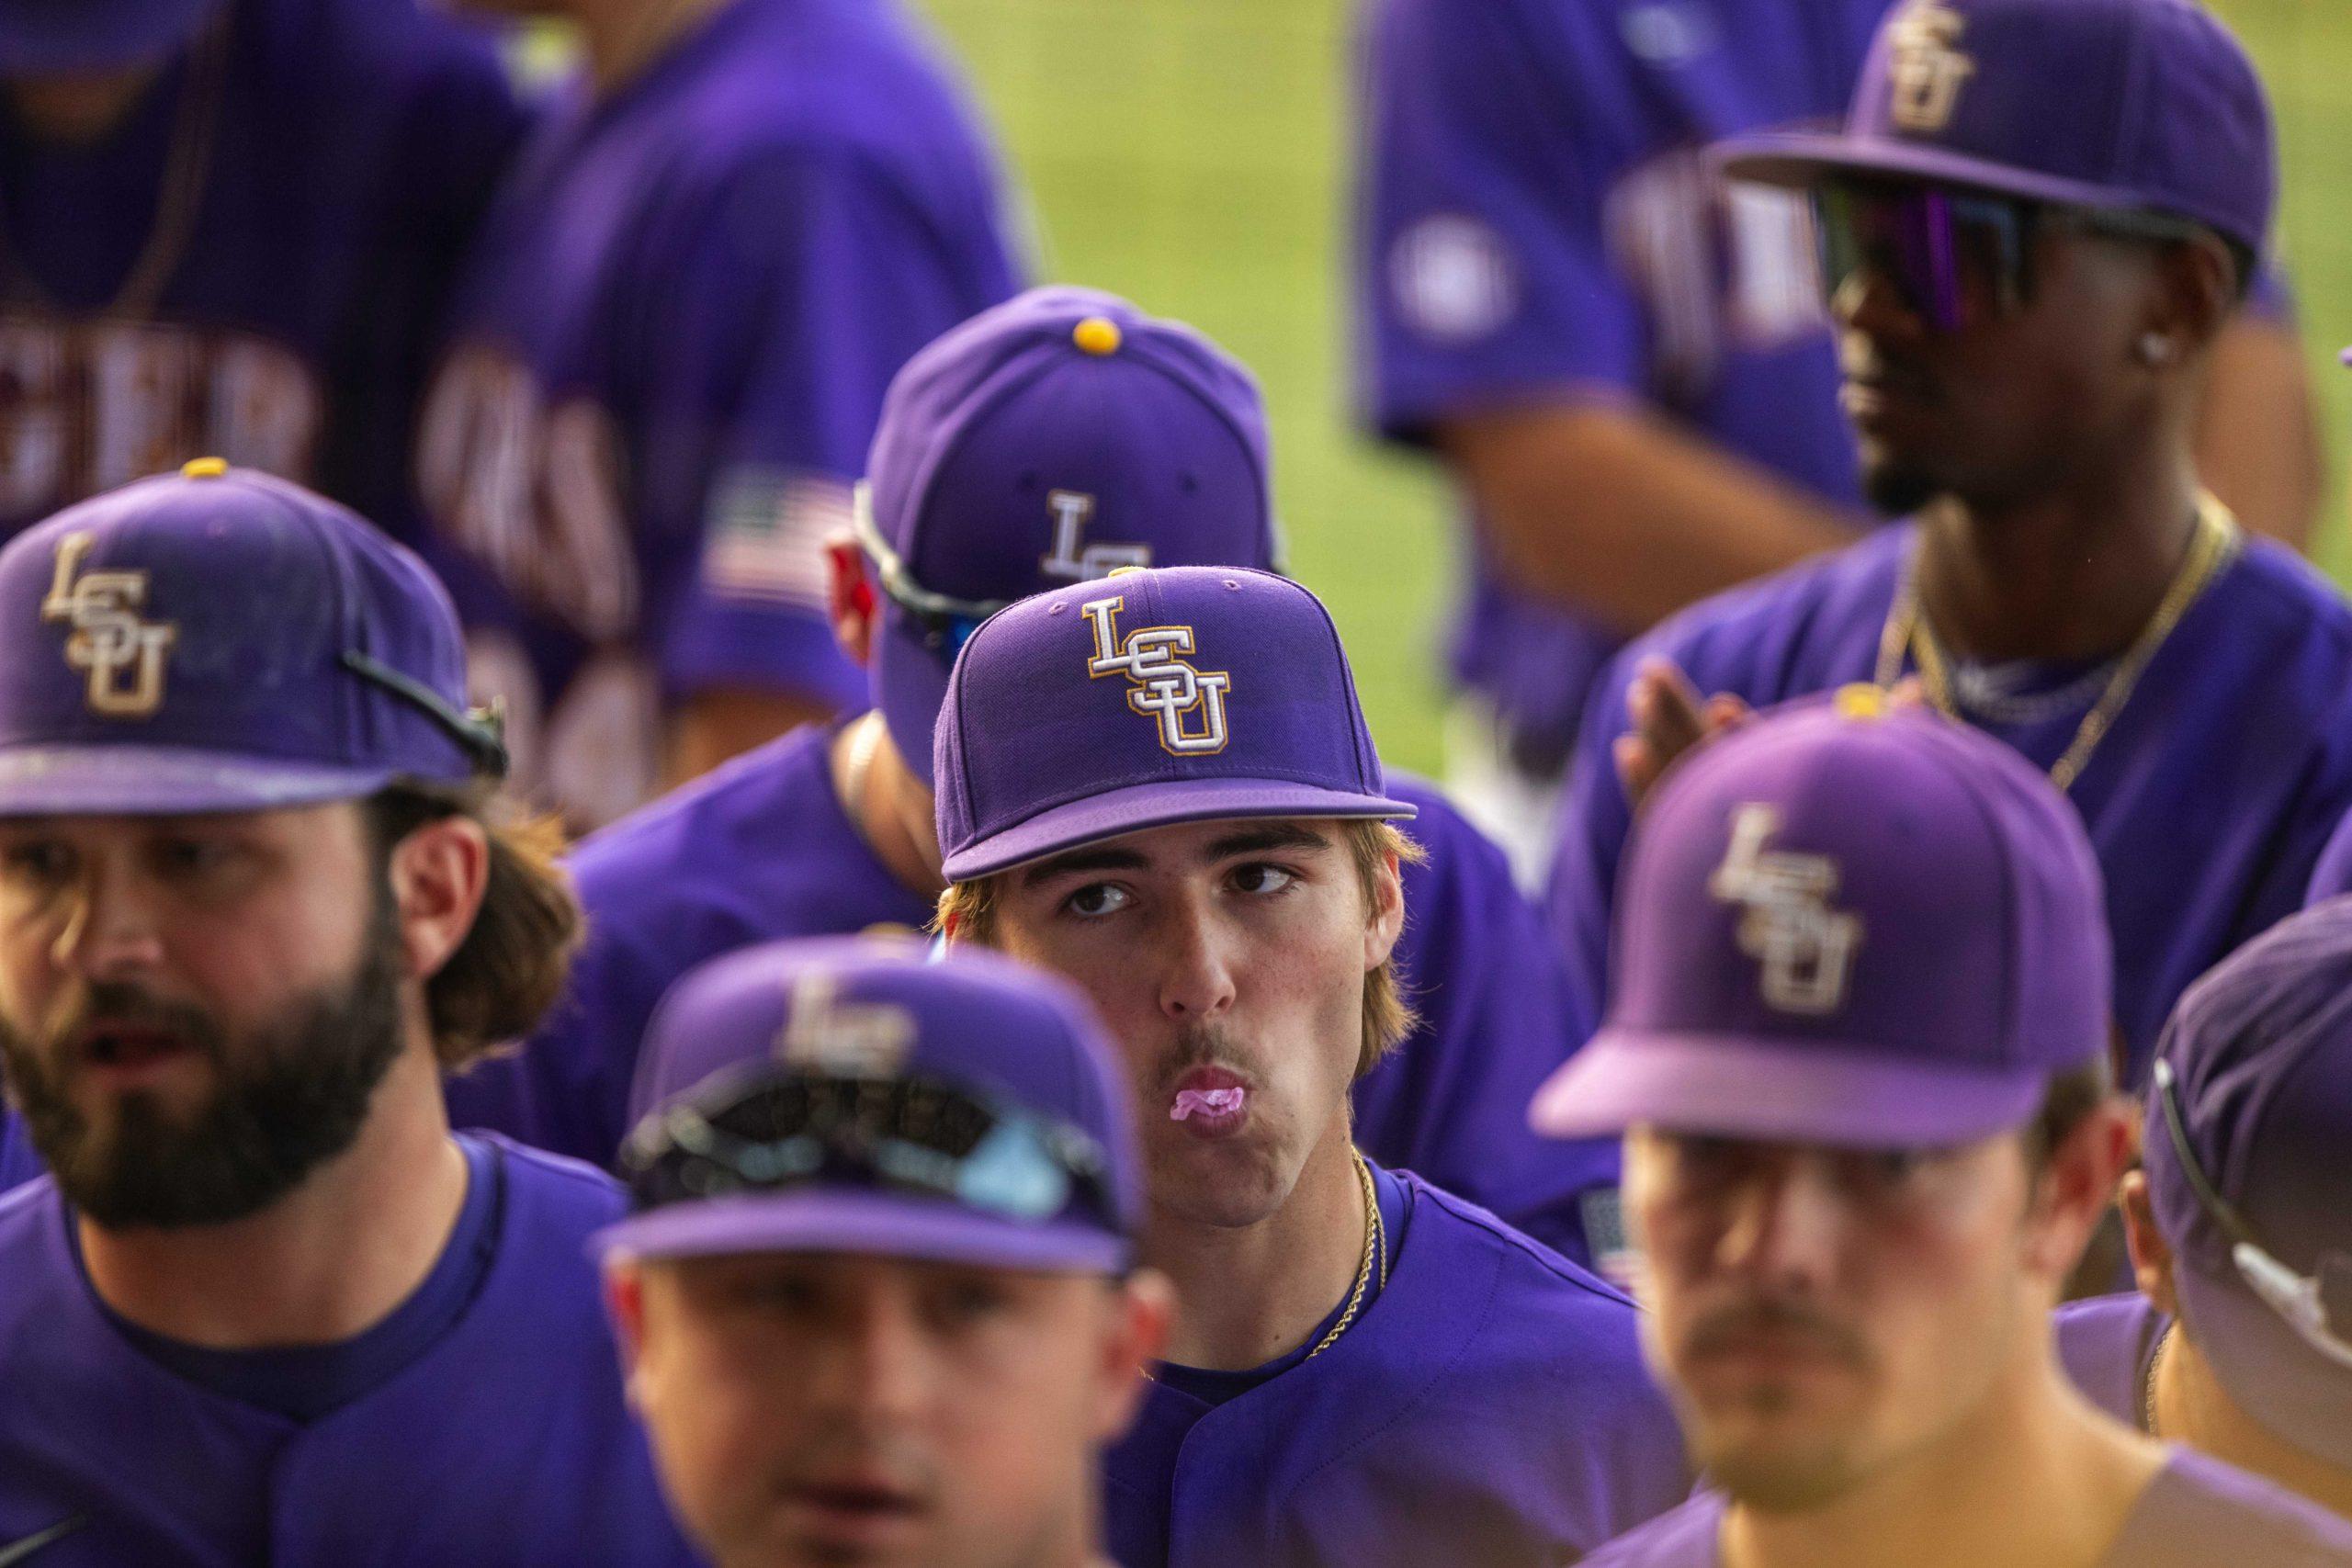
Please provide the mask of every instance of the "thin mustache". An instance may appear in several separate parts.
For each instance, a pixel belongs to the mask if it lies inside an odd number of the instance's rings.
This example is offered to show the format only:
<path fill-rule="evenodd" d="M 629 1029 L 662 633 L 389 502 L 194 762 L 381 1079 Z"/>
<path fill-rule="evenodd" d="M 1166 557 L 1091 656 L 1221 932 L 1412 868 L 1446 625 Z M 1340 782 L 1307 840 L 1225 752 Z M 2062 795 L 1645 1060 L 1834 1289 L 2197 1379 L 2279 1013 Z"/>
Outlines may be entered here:
<path fill-rule="evenodd" d="M 1157 1089 L 1162 1093 L 1172 1092 L 1175 1082 L 1187 1074 L 1203 1067 L 1215 1067 L 1228 1071 L 1253 1087 L 1259 1082 L 1259 1075 L 1240 1062 L 1228 1036 L 1215 1029 L 1186 1029 L 1179 1037 L 1169 1059 L 1157 1075 Z"/>
<path fill-rule="evenodd" d="M 1784 1303 L 1767 1302 L 1744 1303 L 1721 1310 L 1700 1319 L 1686 1337 L 1686 1348 L 1691 1355 L 1705 1355 L 1723 1349 L 1745 1336 L 1759 1333 L 1792 1334 L 1813 1340 L 1832 1356 L 1858 1367 L 1867 1367 L 1871 1360 L 1867 1347 L 1852 1330 L 1808 1309 Z"/>

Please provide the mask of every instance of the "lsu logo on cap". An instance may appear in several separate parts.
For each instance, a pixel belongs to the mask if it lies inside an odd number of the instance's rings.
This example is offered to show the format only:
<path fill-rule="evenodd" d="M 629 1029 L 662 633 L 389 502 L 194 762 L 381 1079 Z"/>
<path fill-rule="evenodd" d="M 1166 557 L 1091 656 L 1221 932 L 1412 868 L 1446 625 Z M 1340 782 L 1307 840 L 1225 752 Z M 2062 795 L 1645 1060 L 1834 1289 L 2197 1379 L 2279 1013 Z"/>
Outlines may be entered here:
<path fill-rule="evenodd" d="M 165 655 L 176 638 L 176 624 L 145 621 L 139 613 L 146 602 L 148 573 L 136 570 L 80 571 L 81 563 L 94 541 L 92 533 L 78 530 L 61 538 L 56 549 L 52 582 L 41 606 L 41 620 L 68 624 L 73 629 L 63 648 L 68 665 L 87 674 L 86 702 L 93 712 L 113 718 L 141 718 L 156 713 L 163 696 Z"/>
<path fill-rule="evenodd" d="M 807 1070 L 847 1077 L 887 1077 L 894 1075 L 903 1064 L 916 1039 L 916 1025 L 911 1012 L 891 1004 L 841 1002 L 837 998 L 837 977 L 820 969 L 803 973 L 793 987 L 784 1027 L 775 1043 L 775 1055 L 786 1064 Z"/>
<path fill-rule="evenodd" d="M 1780 824 L 1779 813 L 1770 806 L 1751 803 L 1738 809 L 1725 857 L 1709 879 L 1709 891 L 1718 901 L 1745 907 L 1736 935 L 1741 951 L 1760 962 L 1762 999 L 1779 1011 L 1812 1016 L 1832 1013 L 1844 1003 L 1853 953 L 1862 935 L 1858 916 L 1834 908 L 1827 901 L 1838 886 L 1839 872 L 1830 857 L 1767 851 L 1764 844 Z"/>
<path fill-rule="evenodd" d="M 1092 519 L 1097 499 L 1090 493 L 1057 489 L 1049 491 L 1046 500 L 1053 518 L 1053 549 L 1039 561 L 1044 575 L 1076 582 L 1105 577 L 1123 568 L 1148 568 L 1152 562 L 1149 546 L 1138 543 L 1101 542 L 1081 546 L 1081 537 Z"/>
<path fill-rule="evenodd" d="M 1966 28 L 1966 18 L 1943 0 L 1914 0 L 1887 25 L 1892 94 L 1889 118 L 1898 129 L 1930 134 L 1945 130 L 1953 116 L 1962 86 L 1977 70 L 1973 61 L 1956 47 Z"/>
<path fill-rule="evenodd" d="M 1232 682 L 1228 672 L 1203 672 L 1179 657 L 1194 653 L 1194 634 L 1191 626 L 1161 626 L 1137 629 L 1119 640 L 1116 617 L 1124 606 L 1123 597 L 1114 596 L 1083 603 L 1081 612 L 1094 632 L 1094 651 L 1088 664 L 1090 679 L 1122 673 L 1136 687 L 1126 694 L 1133 711 L 1158 719 L 1162 748 L 1176 755 L 1208 755 L 1223 751 L 1228 741 L 1224 699 Z"/>

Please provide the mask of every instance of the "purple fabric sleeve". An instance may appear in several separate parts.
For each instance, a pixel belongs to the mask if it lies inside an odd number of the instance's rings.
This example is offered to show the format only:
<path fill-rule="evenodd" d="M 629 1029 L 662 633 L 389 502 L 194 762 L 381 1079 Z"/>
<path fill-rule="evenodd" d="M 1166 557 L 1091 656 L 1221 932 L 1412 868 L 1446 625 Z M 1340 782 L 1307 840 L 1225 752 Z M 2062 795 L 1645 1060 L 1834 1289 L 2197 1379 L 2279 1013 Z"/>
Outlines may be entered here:
<path fill-rule="evenodd" d="M 654 586 L 650 632 L 665 688 L 675 694 L 722 684 L 815 686 L 840 705 L 856 706 L 865 681 L 831 646 L 816 548 L 830 527 L 847 525 L 848 486 L 860 473 L 887 383 L 916 348 L 1012 288 L 1010 266 L 983 225 L 984 244 L 942 231 L 887 170 L 855 148 L 786 142 L 737 164 L 713 190 L 686 196 L 655 221 L 685 243 L 683 254 L 655 254 L 639 349 L 637 515 L 650 536 L 670 542 L 668 581 Z"/>
<path fill-rule="evenodd" d="M 1609 170 L 1594 165 L 1602 142 L 1578 127 L 1642 112 L 1627 97 L 1561 80 L 1582 62 L 1600 71 L 1616 51 L 1607 34 L 1570 40 L 1544 36 L 1528 11 L 1508 4 L 1455 5 L 1446 0 L 1383 0 L 1371 10 L 1366 44 L 1368 133 L 1359 173 L 1362 220 L 1357 283 L 1369 355 L 1363 400 L 1377 426 L 1396 439 L 1424 439 L 1432 422 L 1465 408 L 1561 396 L 1634 396 L 1645 383 L 1646 346 L 1642 307 L 1607 254 L 1602 210 Z"/>
<path fill-rule="evenodd" d="M 12 1109 L 0 1105 L 0 1193 L 32 1180 L 40 1174 L 42 1169 L 29 1144 L 20 1119 Z"/>

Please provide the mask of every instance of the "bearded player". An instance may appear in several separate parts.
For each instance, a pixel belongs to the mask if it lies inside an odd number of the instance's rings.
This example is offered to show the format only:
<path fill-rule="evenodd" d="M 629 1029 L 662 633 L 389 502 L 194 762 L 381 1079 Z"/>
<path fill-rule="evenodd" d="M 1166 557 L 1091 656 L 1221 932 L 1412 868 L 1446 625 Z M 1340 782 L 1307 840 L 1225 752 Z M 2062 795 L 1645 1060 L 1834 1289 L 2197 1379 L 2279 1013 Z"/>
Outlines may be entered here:
<path fill-rule="evenodd" d="M 538 837 L 503 824 L 492 794 L 503 754 L 493 729 L 463 708 L 461 645 L 452 606 L 422 564 L 355 515 L 291 485 L 212 460 L 84 502 L 0 549 L 0 1064 L 49 1176 L 0 1201 L 0 1558 L 53 1567 L 295 1565 L 687 1563 L 615 1371 L 586 1238 L 622 1212 L 619 1190 L 593 1169 L 447 1128 L 440 1073 L 529 1023 L 559 988 L 578 912 Z"/>

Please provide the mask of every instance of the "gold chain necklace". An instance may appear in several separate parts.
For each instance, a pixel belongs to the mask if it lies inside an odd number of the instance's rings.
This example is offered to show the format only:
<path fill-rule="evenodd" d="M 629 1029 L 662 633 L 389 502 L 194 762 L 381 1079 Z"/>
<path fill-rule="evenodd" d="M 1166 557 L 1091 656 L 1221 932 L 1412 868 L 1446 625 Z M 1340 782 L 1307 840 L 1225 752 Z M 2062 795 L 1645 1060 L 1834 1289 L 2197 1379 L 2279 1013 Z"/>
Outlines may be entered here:
<path fill-rule="evenodd" d="M 2170 1342 L 2173 1325 L 2168 1324 L 2160 1332 L 2155 1348 L 2151 1356 L 2145 1380 L 2143 1405 L 2143 1430 L 2151 1437 L 2160 1437 L 2157 1414 L 2157 1383 L 2165 1355 Z"/>
<path fill-rule="evenodd" d="M 179 263 L 193 230 L 209 173 L 226 67 L 232 18 L 224 15 L 205 28 L 191 48 L 149 235 L 113 298 L 87 313 L 96 317 L 148 319 Z M 18 282 L 38 306 L 55 310 L 54 299 L 33 275 L 28 258 L 17 257 Z"/>
<path fill-rule="evenodd" d="M 2240 547 L 2240 530 L 2227 509 L 2209 492 L 2199 493 L 2193 535 L 2186 558 L 2148 622 L 2118 661 L 2103 691 L 2082 721 L 2066 750 L 2050 770 L 2050 778 L 2062 792 L 2070 789 L 2129 700 L 2142 673 L 2189 608 Z M 1919 544 L 1915 542 L 1882 633 L 1874 681 L 1880 687 L 1892 687 L 1901 674 L 1906 655 L 1916 663 L 1928 701 L 1948 717 L 1962 717 L 1951 695 L 1949 670 L 1920 614 L 1917 584 Z"/>
<path fill-rule="evenodd" d="M 1351 1295 L 1340 1316 L 1304 1359 L 1310 1360 L 1335 1343 L 1358 1316 L 1374 1272 L 1375 1256 L 1379 1260 L 1380 1280 L 1385 1290 L 1387 1278 L 1387 1246 L 1374 1179 L 1360 1150 L 1350 1149 L 1361 1186 L 1365 1210 L 1365 1244 Z"/>

